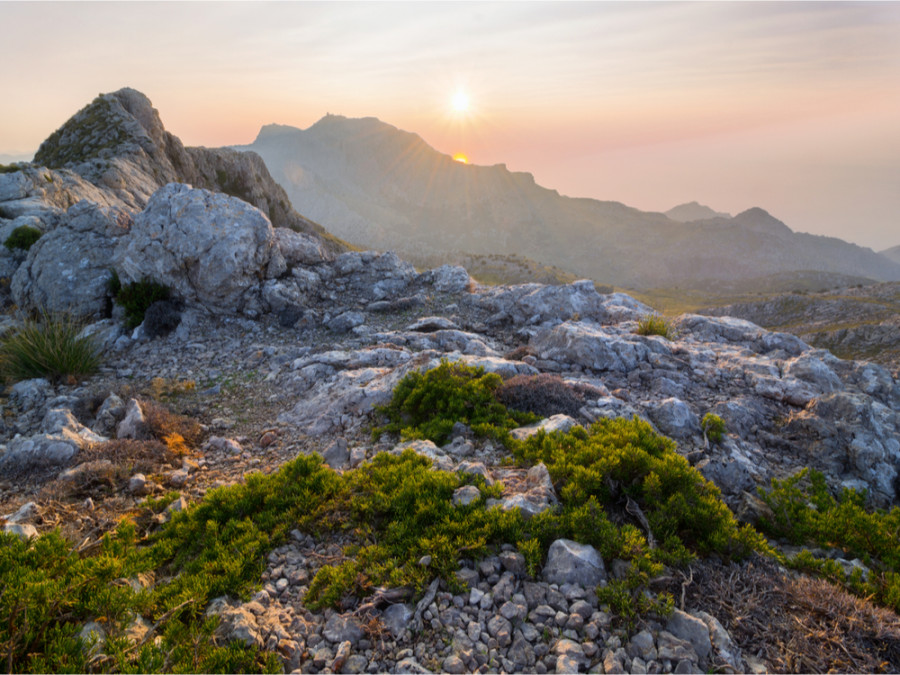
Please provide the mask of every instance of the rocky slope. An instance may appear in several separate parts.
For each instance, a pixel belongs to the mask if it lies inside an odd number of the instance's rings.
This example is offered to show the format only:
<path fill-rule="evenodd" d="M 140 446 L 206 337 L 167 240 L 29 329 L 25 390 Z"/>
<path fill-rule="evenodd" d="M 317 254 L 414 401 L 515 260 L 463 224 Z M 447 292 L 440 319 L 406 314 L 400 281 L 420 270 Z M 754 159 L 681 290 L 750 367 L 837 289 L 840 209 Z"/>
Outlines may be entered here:
<path fill-rule="evenodd" d="M 832 238 L 796 233 L 761 209 L 751 209 L 732 218 L 713 217 L 703 210 L 703 220 L 682 223 L 658 213 L 646 213 L 616 202 L 569 198 L 537 185 L 530 174 L 508 171 L 505 166 L 464 165 L 434 150 L 415 134 L 404 132 L 373 118 L 350 119 L 330 114 L 306 130 L 276 125 L 264 126 L 254 143 L 243 148 L 259 153 L 298 209 L 344 239 L 368 247 L 427 255 L 458 251 L 479 254 L 519 254 L 597 281 L 633 288 L 647 288 L 668 284 L 695 284 L 716 280 L 749 278 L 789 271 L 816 270 L 887 280 L 900 279 L 900 266 L 869 250 Z"/>
<path fill-rule="evenodd" d="M 900 285 L 893 283 L 861 285 L 817 293 L 798 293 L 782 294 L 765 300 L 739 303 L 701 310 L 699 313 L 716 316 L 731 316 L 743 318 L 773 330 L 781 330 L 797 335 L 810 344 L 827 349 L 843 358 L 865 358 L 884 365 L 896 375 L 900 368 Z"/>
<path fill-rule="evenodd" d="M 823 471 L 831 485 L 867 489 L 873 505 L 894 505 L 900 454 L 900 383 L 876 363 L 842 360 L 787 333 L 770 332 L 742 319 L 685 314 L 674 320 L 671 338 L 636 335 L 637 323 L 652 310 L 624 294 L 599 293 L 590 280 L 563 285 L 479 286 L 462 267 L 447 265 L 421 273 L 393 253 L 333 252 L 323 238 L 277 226 L 258 208 L 236 197 L 175 183 L 157 189 L 140 208 L 127 206 L 140 190 L 123 185 L 111 193 L 100 175 L 78 165 L 83 174 L 54 170 L 40 198 L 24 196 L 15 187 L 48 169 L 0 175 L 0 209 L 20 209 L 22 222 L 40 222 L 47 231 L 24 257 L 6 256 L 14 301 L 21 307 L 79 309 L 104 352 L 102 372 L 79 384 L 29 380 L 10 386 L 0 419 L 0 507 L 5 529 L 25 537 L 57 527 L 88 549 L 123 516 L 142 509 L 146 496 L 178 491 L 170 511 L 198 502 L 213 488 L 242 482 L 250 471 L 269 473 L 296 456 L 318 451 L 335 471 L 350 472 L 382 453 L 412 448 L 438 468 L 478 474 L 502 486 L 496 507 L 536 513 L 553 507 L 559 495 L 545 467 L 514 467 L 504 446 L 459 428 L 446 446 L 388 436 L 373 441 L 374 407 L 389 401 L 394 386 L 408 373 L 436 367 L 443 359 L 477 365 L 506 379 L 516 375 L 554 374 L 587 395 L 582 407 L 549 415 L 540 426 L 558 430 L 604 418 L 637 416 L 677 441 L 678 452 L 721 489 L 724 499 L 743 520 L 754 522 L 765 510 L 754 489 L 809 465 Z M 352 556 L 350 532 L 323 539 L 297 530 L 267 557 L 258 591 L 251 598 L 221 597 L 198 609 L 221 618 L 216 640 L 241 642 L 277 654 L 285 669 L 303 672 L 691 672 L 781 669 L 793 653 L 779 634 L 747 631 L 746 616 L 730 613 L 686 578 L 654 579 L 683 598 L 671 617 L 647 616 L 629 633 L 598 601 L 593 586 L 626 575 L 622 561 L 603 560 L 595 549 L 559 539 L 542 569 L 529 576 L 522 554 L 509 545 L 480 560 L 464 560 L 457 576 L 465 592 L 432 581 L 416 599 L 382 590 L 376 601 L 312 612 L 302 601 L 317 570 Z M 137 463 L 118 443 L 141 438 L 154 412 L 155 399 L 202 423 L 193 456 Z M 125 281 L 149 278 L 169 285 L 175 297 L 163 317 L 126 331 L 120 307 L 110 310 L 110 267 Z M 756 561 L 731 569 L 707 560 L 696 568 L 712 589 L 753 581 L 781 594 L 785 617 L 799 611 L 791 577 L 773 563 Z M 900 656 L 868 647 L 872 661 L 846 661 L 829 655 L 826 665 L 840 670 L 900 667 Z M 45 218 L 58 179 L 81 200 Z M 699 422 L 710 411 L 726 421 L 723 441 L 709 443 Z M 900 652 L 900 630 L 893 617 L 877 640 Z M 71 159 L 71 149 L 57 139 L 45 155 Z M 141 160 L 164 155 L 167 145 L 148 142 Z M 862 564 L 833 551 L 819 551 L 849 569 Z M 3 330 L 14 330 L 21 316 L 4 317 Z M 117 176 L 128 176 L 112 156 Z M 140 616 L 126 630 L 133 638 Z"/>

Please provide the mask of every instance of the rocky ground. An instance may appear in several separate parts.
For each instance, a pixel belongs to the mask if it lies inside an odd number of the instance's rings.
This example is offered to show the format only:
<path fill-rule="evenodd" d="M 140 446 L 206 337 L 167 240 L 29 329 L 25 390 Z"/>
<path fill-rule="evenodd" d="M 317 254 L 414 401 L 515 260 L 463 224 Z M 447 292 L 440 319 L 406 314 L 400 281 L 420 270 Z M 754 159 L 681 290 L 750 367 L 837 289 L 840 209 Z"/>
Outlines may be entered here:
<path fill-rule="evenodd" d="M 844 358 L 867 359 L 885 366 L 896 376 L 900 370 L 900 320 L 897 315 L 900 308 L 900 284 L 890 282 L 876 284 L 860 285 L 823 292 L 795 293 L 783 294 L 761 301 L 740 303 L 699 311 L 704 314 L 744 318 L 772 330 L 781 330 L 797 335 L 810 344 L 826 349 Z"/>
<path fill-rule="evenodd" d="M 534 513 L 554 506 L 558 495 L 545 467 L 514 468 L 502 446 L 458 430 L 449 444 L 371 438 L 375 406 L 389 402 L 394 387 L 406 374 L 435 367 L 444 359 L 476 365 L 501 376 L 553 374 L 588 396 L 578 409 L 550 411 L 540 426 L 561 430 L 607 417 L 638 416 L 677 441 L 679 453 L 719 488 L 739 518 L 752 523 L 766 510 L 755 489 L 810 465 L 822 471 L 831 485 L 868 489 L 873 506 L 893 506 L 900 463 L 900 384 L 886 368 L 868 361 L 843 361 L 789 333 L 770 332 L 742 319 L 686 314 L 673 319 L 669 337 L 636 334 L 640 320 L 653 311 L 625 294 L 599 294 L 593 283 L 481 287 L 461 267 L 447 265 L 421 272 L 392 253 L 345 251 L 332 239 L 273 225 L 264 212 L 235 197 L 171 183 L 131 204 L 96 176 L 106 145 L 94 159 L 73 161 L 81 173 L 35 167 L 0 175 L 0 234 L 29 223 L 45 233 L 26 253 L 2 250 L 4 331 L 15 331 L 25 317 L 17 309 L 75 309 L 104 352 L 101 371 L 83 381 L 25 380 L 6 389 L 0 426 L 0 511 L 5 529 L 26 537 L 58 527 L 82 553 L 93 549 L 101 535 L 152 497 L 173 490 L 179 493 L 170 510 L 196 503 L 212 488 L 242 482 L 251 471 L 270 473 L 299 454 L 319 452 L 335 471 L 349 471 L 380 453 L 412 447 L 439 468 L 476 473 L 503 485 L 496 507 Z M 464 593 L 432 582 L 422 598 L 383 588 L 362 604 L 312 613 L 301 601 L 317 569 L 343 560 L 347 550 L 341 536 L 318 540 L 296 530 L 288 543 L 271 552 L 253 598 L 220 597 L 203 610 L 222 617 L 217 639 L 256 645 L 279 654 L 285 670 L 307 672 L 680 672 L 792 670 L 897 670 L 900 623 L 895 615 L 853 603 L 834 589 L 811 588 L 770 561 L 759 558 L 731 568 L 712 560 L 652 581 L 654 588 L 671 590 L 678 608 L 670 617 L 641 616 L 630 629 L 596 601 L 595 585 L 624 574 L 622 561 L 600 559 L 596 550 L 563 540 L 554 543 L 545 567 L 531 578 L 520 553 L 502 548 L 483 560 L 463 560 L 458 574 Z M 135 330 L 125 330 L 123 310 L 110 299 L 111 268 L 125 284 L 148 278 L 167 285 L 173 293 Z M 722 442 L 710 444 L 700 425 L 707 412 L 725 420 Z M 168 445 L 135 445 L 150 427 L 171 429 Z M 152 114 L 129 94 L 124 99 L 152 131 Z M 151 174 L 158 148 L 150 139 L 140 164 Z M 820 550 L 849 570 L 864 563 Z M 66 158 L 57 138 L 45 154 L 55 161 Z"/>

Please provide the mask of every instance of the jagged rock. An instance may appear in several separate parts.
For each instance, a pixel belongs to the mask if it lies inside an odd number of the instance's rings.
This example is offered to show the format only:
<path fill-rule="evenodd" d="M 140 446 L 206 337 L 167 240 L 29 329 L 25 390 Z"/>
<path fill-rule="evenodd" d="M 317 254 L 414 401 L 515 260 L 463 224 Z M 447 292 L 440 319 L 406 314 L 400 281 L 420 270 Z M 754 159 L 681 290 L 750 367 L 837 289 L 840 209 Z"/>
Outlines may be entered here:
<path fill-rule="evenodd" d="M 697 610 L 690 613 L 694 616 L 702 620 L 706 625 L 709 631 L 709 636 L 713 653 L 717 662 L 723 662 L 729 665 L 737 672 L 746 671 L 742 664 L 741 650 L 734 642 L 724 627 L 715 617 L 704 611 Z"/>
<path fill-rule="evenodd" d="M 395 638 L 399 638 L 407 629 L 412 618 L 413 614 L 413 610 L 409 605 L 400 603 L 390 605 L 382 611 L 381 619 Z"/>
<path fill-rule="evenodd" d="M 38 536 L 38 531 L 33 525 L 22 523 L 8 522 L 3 525 L 3 532 L 17 536 L 24 540 Z"/>
<path fill-rule="evenodd" d="M 145 440 L 151 437 L 144 414 L 140 404 L 136 399 L 130 399 L 126 407 L 124 417 L 121 422 L 117 425 L 116 432 L 117 439 L 132 439 Z"/>
<path fill-rule="evenodd" d="M 216 638 L 225 642 L 239 642 L 249 647 L 263 647 L 265 643 L 255 616 L 252 611 L 243 606 L 233 607 L 226 605 L 213 613 L 219 614 L 220 622 L 215 632 Z"/>
<path fill-rule="evenodd" d="M 471 279 L 466 269 L 460 266 L 452 265 L 443 265 L 430 271 L 431 281 L 436 291 L 450 293 L 459 293 L 468 290 L 471 283 Z"/>
<path fill-rule="evenodd" d="M 543 572 L 543 577 L 547 582 L 560 584 L 567 583 L 578 584 L 584 587 L 594 587 L 607 579 L 604 563 L 599 553 L 594 547 L 565 539 L 560 539 L 553 542 L 550 547 L 547 560 Z"/>
<path fill-rule="evenodd" d="M 322 631 L 322 635 L 328 640 L 333 643 L 340 643 L 348 641 L 355 646 L 364 635 L 363 629 L 359 622 L 354 618 L 350 616 L 343 616 L 339 614 L 333 614 L 326 623 Z"/>
<path fill-rule="evenodd" d="M 712 648 L 710 639 L 709 628 L 704 620 L 678 609 L 674 609 L 667 622 L 666 630 L 677 638 L 684 640 L 690 643 L 700 660 L 705 663 Z"/>
<path fill-rule="evenodd" d="M 130 231 L 131 215 L 117 208 L 105 208 L 83 200 L 70 208 L 65 217 L 65 224 L 42 236 L 31 248 L 26 259 L 12 278 L 11 291 L 15 302 L 22 307 L 53 312 L 70 312 L 79 316 L 101 317 L 109 309 L 110 301 L 108 288 L 117 240 Z"/>
<path fill-rule="evenodd" d="M 347 442 L 345 438 L 336 438 L 323 453 L 323 459 L 332 469 L 339 469 L 344 467 L 348 462 L 350 458 L 350 453 Z"/>
<path fill-rule="evenodd" d="M 272 225 L 261 212 L 238 199 L 178 184 L 169 184 L 154 194 L 144 211 L 137 215 L 130 235 L 119 244 L 116 254 L 123 281 L 149 278 L 172 288 L 173 294 L 187 303 L 226 312 L 258 313 L 260 306 L 260 281 L 278 276 L 285 271 L 285 264 L 276 244 Z"/>
<path fill-rule="evenodd" d="M 649 409 L 648 415 L 662 433 L 677 439 L 685 439 L 701 433 L 699 418 L 684 401 L 673 397 L 664 400 Z"/>
<path fill-rule="evenodd" d="M 345 333 L 365 323 L 365 316 L 362 312 L 352 311 L 348 311 L 340 314 L 329 321 L 327 325 L 333 331 L 337 333 Z"/>
<path fill-rule="evenodd" d="M 25 412 L 40 407 L 53 391 L 52 385 L 45 378 L 32 378 L 34 379 L 23 380 L 12 385 L 9 396 L 10 400 L 14 402 Z"/>
<path fill-rule="evenodd" d="M 39 515 L 37 504 L 30 501 L 22 505 L 14 512 L 0 517 L 0 519 L 4 520 L 8 523 L 26 523 L 35 520 Z"/>
<path fill-rule="evenodd" d="M 667 342 L 661 338 L 617 334 L 599 326 L 577 321 L 567 321 L 559 325 L 539 330 L 532 339 L 530 345 L 543 359 L 582 366 L 597 371 L 616 371 L 625 373 L 634 370 L 640 363 L 649 363 L 655 357 L 667 356 L 672 352 Z"/>
<path fill-rule="evenodd" d="M 518 440 L 524 440 L 531 437 L 542 431 L 549 434 L 556 432 L 565 433 L 577 425 L 577 421 L 568 415 L 558 414 L 534 424 L 524 427 L 515 428 L 509 433 L 512 437 Z"/>
<path fill-rule="evenodd" d="M 153 303 L 146 309 L 142 326 L 144 334 L 151 339 L 166 336 L 178 327 L 181 321 L 181 308 L 180 303 L 167 300 L 161 300 Z"/>
<path fill-rule="evenodd" d="M 477 487 L 469 485 L 458 488 L 454 492 L 452 498 L 452 503 L 456 506 L 466 506 L 477 500 L 480 496 L 480 492 Z"/>
<path fill-rule="evenodd" d="M 602 323 L 608 319 L 603 297 L 598 294 L 592 281 L 582 280 L 565 286 L 547 286 L 540 284 L 526 284 L 515 286 L 500 286 L 483 290 L 469 296 L 464 296 L 466 302 L 488 310 L 494 314 L 492 321 L 509 321 L 516 324 L 534 324 L 551 321 L 586 319 Z"/>
<path fill-rule="evenodd" d="M 320 241 L 311 236 L 283 227 L 275 227 L 274 232 L 275 240 L 281 254 L 289 268 L 299 265 L 313 265 L 327 261 L 330 257 Z"/>

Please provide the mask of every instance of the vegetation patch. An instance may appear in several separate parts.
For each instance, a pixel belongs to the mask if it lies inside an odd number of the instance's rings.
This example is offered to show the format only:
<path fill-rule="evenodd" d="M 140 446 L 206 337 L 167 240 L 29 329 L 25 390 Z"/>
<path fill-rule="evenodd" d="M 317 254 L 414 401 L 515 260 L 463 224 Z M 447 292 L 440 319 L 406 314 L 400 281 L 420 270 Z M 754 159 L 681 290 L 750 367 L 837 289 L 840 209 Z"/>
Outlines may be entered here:
<path fill-rule="evenodd" d="M 510 412 L 493 394 L 503 384 L 500 376 L 494 373 L 485 373 L 482 367 L 473 368 L 461 363 L 442 360 L 440 366 L 425 373 L 413 372 L 402 379 L 395 389 L 392 400 L 388 405 L 376 408 L 377 412 L 387 416 L 388 423 L 375 429 L 372 433 L 376 439 L 386 432 L 397 433 L 408 439 L 428 439 L 439 445 L 447 443 L 454 424 L 458 422 L 469 426 L 477 435 L 499 437 L 512 428 L 539 420 L 534 414 Z"/>
<path fill-rule="evenodd" d="M 639 322 L 635 333 L 644 336 L 656 335 L 661 336 L 670 341 L 674 337 L 673 330 L 669 321 L 663 317 L 657 314 L 644 316 Z"/>
<path fill-rule="evenodd" d="M 17 164 L 4 164 L 0 163 L 0 174 L 15 173 L 13 172 L 21 171 L 23 167 Z"/>
<path fill-rule="evenodd" d="M 762 497 L 772 511 L 772 517 L 761 520 L 760 526 L 770 536 L 784 539 L 793 544 L 839 549 L 845 559 L 859 559 L 869 569 L 868 574 L 858 567 L 848 571 L 834 559 L 817 559 L 807 550 L 788 562 L 794 567 L 842 584 L 852 592 L 900 612 L 900 507 L 894 507 L 889 511 L 865 508 L 866 494 L 845 487 L 839 496 L 833 496 L 829 490 L 823 474 L 814 470 L 804 469 L 783 481 L 773 479 L 771 491 L 760 491 Z"/>
<path fill-rule="evenodd" d="M 38 228 L 26 225 L 15 227 L 4 242 L 4 246 L 11 251 L 15 249 L 28 251 L 31 247 L 43 234 Z"/>
<path fill-rule="evenodd" d="M 123 285 L 114 270 L 109 283 L 109 290 L 115 301 L 125 309 L 125 323 L 128 328 L 135 328 L 143 322 L 146 311 L 155 302 L 169 299 L 171 295 L 171 290 L 163 284 L 147 279 Z"/>
<path fill-rule="evenodd" d="M 724 437 L 726 430 L 726 426 L 724 420 L 720 417 L 712 413 L 706 413 L 701 421 L 701 427 L 707 439 L 711 442 L 716 443 L 720 443 Z"/>
<path fill-rule="evenodd" d="M 75 380 L 96 372 L 100 363 L 99 349 L 91 337 L 80 336 L 83 326 L 69 315 L 44 313 L 35 319 L 27 319 L 21 328 L 3 337 L 0 341 L 0 373 L 6 381 L 15 381 L 43 377 L 52 381 Z"/>

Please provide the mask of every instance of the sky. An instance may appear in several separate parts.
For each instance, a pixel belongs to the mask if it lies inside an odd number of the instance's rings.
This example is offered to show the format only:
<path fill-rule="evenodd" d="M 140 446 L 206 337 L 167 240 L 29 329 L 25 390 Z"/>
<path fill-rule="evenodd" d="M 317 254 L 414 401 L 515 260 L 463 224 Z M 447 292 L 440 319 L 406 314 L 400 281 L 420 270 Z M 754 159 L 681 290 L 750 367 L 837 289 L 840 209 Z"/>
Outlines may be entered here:
<path fill-rule="evenodd" d="M 511 170 L 532 172 L 538 183 L 566 195 L 619 201 L 644 210 L 661 211 L 691 200 L 731 214 L 761 206 L 796 231 L 835 236 L 878 250 L 900 245 L 900 2 L 639 2 L 363 3 L 341 2 L 0 2 L 0 28 L 5 56 L 0 75 L 0 155 L 32 154 L 46 137 L 98 94 L 130 86 L 147 94 L 167 127 L 187 145 L 223 146 L 252 142 L 262 124 L 277 123 L 306 128 L 327 113 L 356 117 L 372 116 L 415 133 L 441 152 L 466 155 L 474 164 L 505 163 Z M 467 110 L 454 109 L 463 94 L 469 101 Z"/>

